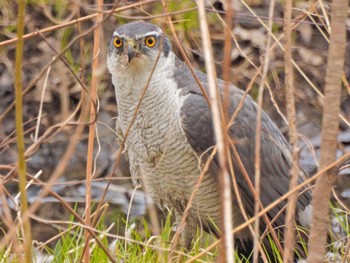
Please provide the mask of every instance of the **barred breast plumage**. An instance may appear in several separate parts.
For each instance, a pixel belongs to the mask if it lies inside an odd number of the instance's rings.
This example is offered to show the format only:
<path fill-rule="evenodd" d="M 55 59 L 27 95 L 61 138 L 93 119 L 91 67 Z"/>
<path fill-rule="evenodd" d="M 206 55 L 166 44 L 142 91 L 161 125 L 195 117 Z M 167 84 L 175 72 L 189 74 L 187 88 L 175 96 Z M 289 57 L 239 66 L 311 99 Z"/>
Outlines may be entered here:
<path fill-rule="evenodd" d="M 162 209 L 167 208 L 172 209 L 177 216 L 177 220 L 180 220 L 192 193 L 195 185 L 201 172 L 198 157 L 188 142 L 181 127 L 180 116 L 180 110 L 187 95 L 181 95 L 171 71 L 175 66 L 175 59 L 174 54 L 170 54 L 165 63 L 161 57 L 143 98 L 125 143 L 134 181 L 140 181 L 146 191 Z M 200 223 L 208 226 L 211 219 L 218 225 L 220 216 L 219 209 L 219 193 L 217 180 L 208 174 L 204 178 L 200 188 L 195 197 L 188 221 L 188 226 L 184 234 L 184 242 L 189 243 Z M 142 74 L 131 77 L 126 72 L 117 76 L 113 76 L 113 83 L 119 83 L 115 85 L 117 97 L 119 114 L 118 121 L 123 135 L 132 122 L 133 116 L 146 82 L 147 77 Z M 130 88 L 124 87 L 133 87 L 131 92 Z"/>
<path fill-rule="evenodd" d="M 180 220 L 203 168 L 199 159 L 207 159 L 215 143 L 211 111 L 195 79 L 186 64 L 180 61 L 172 51 L 170 41 L 156 25 L 140 22 L 134 22 L 122 26 L 115 31 L 110 45 L 107 64 L 115 87 L 118 109 L 118 128 L 125 139 L 126 149 L 134 182 L 141 182 L 147 192 L 161 208 L 169 208 L 175 213 L 176 221 Z M 230 105 L 228 110 L 231 117 L 236 110 L 240 102 L 244 100 L 243 106 L 239 111 L 232 126 L 227 131 L 234 144 L 239 157 L 230 156 L 234 165 L 234 172 L 247 216 L 254 216 L 254 197 L 244 176 L 241 163 L 252 182 L 255 174 L 254 160 L 256 116 L 257 106 L 250 96 L 243 96 L 243 92 L 231 84 L 228 93 Z M 289 190 L 289 172 L 291 165 L 291 157 L 289 145 L 281 133 L 268 116 L 263 112 L 261 131 L 261 202 L 265 207 Z M 220 191 L 218 181 L 218 161 L 216 155 L 209 167 L 192 204 L 183 237 L 187 246 L 195 234 L 197 225 L 220 235 L 213 224 L 220 225 Z M 280 213 L 286 202 L 282 202 L 266 214 L 271 219 L 278 216 L 273 225 L 281 230 L 284 223 L 284 213 Z M 309 216 L 305 209 L 309 205 L 311 197 L 309 192 L 305 191 L 298 200 L 297 211 L 301 216 Z M 243 216 L 233 195 L 233 225 L 236 226 L 243 222 Z M 248 230 L 243 230 L 234 236 L 242 242 L 237 244 L 244 250 L 243 243 L 250 242 L 251 236 Z M 194 70 L 203 87 L 207 90 L 207 76 L 202 72 Z M 223 96 L 224 81 L 217 80 L 220 95 Z M 260 227 L 265 228 L 263 219 Z M 125 134 L 130 124 L 129 134 Z"/>

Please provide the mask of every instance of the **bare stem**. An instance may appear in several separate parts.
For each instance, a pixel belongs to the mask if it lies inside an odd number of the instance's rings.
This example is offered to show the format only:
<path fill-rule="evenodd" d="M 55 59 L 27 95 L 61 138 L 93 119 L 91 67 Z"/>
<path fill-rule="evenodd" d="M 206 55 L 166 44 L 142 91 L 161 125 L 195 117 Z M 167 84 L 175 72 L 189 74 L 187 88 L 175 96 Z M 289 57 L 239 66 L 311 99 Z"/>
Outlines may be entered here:
<path fill-rule="evenodd" d="M 15 114 L 16 118 L 16 134 L 17 138 L 18 160 L 18 170 L 19 183 L 21 206 L 21 214 L 24 232 L 24 244 L 25 256 L 24 261 L 28 263 L 32 262 L 32 246 L 31 227 L 29 218 L 24 216 L 28 213 L 28 208 L 26 186 L 26 174 L 25 151 L 24 139 L 23 124 L 23 106 L 22 83 L 22 67 L 23 49 L 24 39 L 23 41 L 24 25 L 25 10 L 26 0 L 19 0 L 18 11 L 17 33 L 18 39 L 16 46 L 15 76 L 15 82 L 16 110 Z"/>
<path fill-rule="evenodd" d="M 204 52 L 206 69 L 208 74 L 208 80 L 211 103 L 212 107 L 211 107 L 213 118 L 213 123 L 217 145 L 220 168 L 219 180 L 221 189 L 222 217 L 222 233 L 224 236 L 224 240 L 223 249 L 221 251 L 221 257 L 226 253 L 226 262 L 234 262 L 233 254 L 234 255 L 233 247 L 232 222 L 232 204 L 231 183 L 227 165 L 226 147 L 224 134 L 223 123 L 224 119 L 222 117 L 221 112 L 220 96 L 216 84 L 216 75 L 213 58 L 213 54 L 211 44 L 205 9 L 205 1 L 198 1 L 197 3 Z"/>
<path fill-rule="evenodd" d="M 255 204 L 254 209 L 255 215 L 259 214 L 260 206 L 260 198 L 261 168 L 260 161 L 261 139 L 261 128 L 262 106 L 263 100 L 264 84 L 267 76 L 267 72 L 269 67 L 269 60 L 272 34 L 273 14 L 275 4 L 274 0 L 270 2 L 269 15 L 268 31 L 266 47 L 265 61 L 264 65 L 260 84 L 259 89 L 258 98 L 258 102 L 257 119 L 256 126 L 255 149 L 255 193 L 256 191 L 255 200 Z M 259 238 L 260 236 L 259 231 L 260 219 L 257 215 L 254 222 L 254 233 L 255 231 L 254 240 L 253 262 L 258 262 L 259 252 Z"/>
<path fill-rule="evenodd" d="M 292 53 L 291 49 L 292 45 L 291 31 L 292 7 L 292 0 L 287 0 L 285 4 L 285 9 L 284 30 L 286 42 L 284 55 L 285 71 L 286 100 L 287 104 L 287 112 L 289 127 L 289 140 L 292 147 L 292 157 L 293 159 L 290 174 L 291 176 L 289 189 L 293 189 L 297 186 L 299 169 L 298 163 L 299 159 L 298 138 L 296 124 L 295 99 L 294 98 L 294 81 L 292 61 Z M 284 255 L 283 262 L 290 263 L 294 262 L 295 227 L 295 222 L 294 224 L 298 192 L 294 192 L 288 199 L 285 223 Z"/>
<path fill-rule="evenodd" d="M 96 123 L 93 121 L 96 120 L 96 112 L 95 107 L 97 98 L 98 78 L 98 73 L 100 46 L 100 35 L 101 27 L 96 27 L 94 31 L 93 61 L 92 62 L 92 78 L 90 96 L 91 101 L 90 112 L 90 121 L 88 141 L 87 163 L 86 170 L 86 191 L 85 214 L 85 224 L 89 227 L 91 224 L 91 182 L 93 174 L 93 160 L 94 144 Z M 88 249 L 90 237 L 89 232 L 85 229 L 85 239 L 84 258 L 84 262 L 88 263 L 90 258 L 90 250 Z M 96 0 L 98 11 L 102 11 L 103 4 L 103 0 Z M 103 17 L 103 13 L 99 13 L 96 17 L 96 24 L 99 24 Z"/>

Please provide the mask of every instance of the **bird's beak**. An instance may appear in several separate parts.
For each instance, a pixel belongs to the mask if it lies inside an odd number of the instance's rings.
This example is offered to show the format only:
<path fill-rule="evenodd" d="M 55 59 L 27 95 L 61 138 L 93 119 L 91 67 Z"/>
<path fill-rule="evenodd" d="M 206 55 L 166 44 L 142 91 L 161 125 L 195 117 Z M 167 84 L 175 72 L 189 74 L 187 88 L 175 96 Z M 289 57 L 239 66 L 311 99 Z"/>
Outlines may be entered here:
<path fill-rule="evenodd" d="M 136 41 L 133 39 L 128 39 L 127 42 L 127 50 L 128 62 L 130 62 L 135 56 L 137 51 L 136 48 Z"/>
<path fill-rule="evenodd" d="M 135 55 L 135 51 L 133 47 L 129 45 L 128 46 L 127 52 L 128 58 L 128 62 L 130 62 Z"/>

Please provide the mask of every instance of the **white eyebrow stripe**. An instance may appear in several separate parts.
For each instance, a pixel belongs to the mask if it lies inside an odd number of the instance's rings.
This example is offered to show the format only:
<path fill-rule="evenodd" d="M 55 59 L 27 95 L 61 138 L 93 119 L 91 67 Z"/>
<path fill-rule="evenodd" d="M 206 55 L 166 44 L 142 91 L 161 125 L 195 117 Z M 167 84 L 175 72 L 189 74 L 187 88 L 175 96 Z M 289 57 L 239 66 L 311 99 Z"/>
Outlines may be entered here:
<path fill-rule="evenodd" d="M 135 36 L 135 39 L 139 39 L 145 37 L 153 35 L 159 36 L 163 34 L 162 33 L 157 31 L 150 31 L 145 34 L 139 35 L 139 34 Z M 124 34 L 118 34 L 118 33 L 116 30 L 113 34 L 113 37 L 121 37 L 119 38 L 131 37 Z"/>
<path fill-rule="evenodd" d="M 157 36 L 161 35 L 161 33 L 157 31 L 152 31 L 150 32 L 149 32 L 143 35 L 144 36 L 157 35 Z"/>
<path fill-rule="evenodd" d="M 159 36 L 162 34 L 156 31 L 152 31 L 150 32 L 145 33 L 147 34 L 137 35 L 136 34 L 135 39 L 141 39 L 148 36 L 153 36 L 151 35 L 155 36 Z"/>

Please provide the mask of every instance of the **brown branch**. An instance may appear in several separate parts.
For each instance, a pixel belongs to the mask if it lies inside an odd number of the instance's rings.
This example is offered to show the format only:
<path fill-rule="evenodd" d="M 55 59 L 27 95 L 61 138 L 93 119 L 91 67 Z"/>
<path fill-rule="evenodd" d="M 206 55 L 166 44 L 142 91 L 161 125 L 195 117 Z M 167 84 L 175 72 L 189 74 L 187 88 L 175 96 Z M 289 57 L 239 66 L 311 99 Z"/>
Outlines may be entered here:
<path fill-rule="evenodd" d="M 298 138 L 296 124 L 296 118 L 294 94 L 294 81 L 292 59 L 292 49 L 291 51 L 292 43 L 291 33 L 292 29 L 291 27 L 292 11 L 292 0 L 286 0 L 285 7 L 284 31 L 286 43 L 284 55 L 285 73 L 285 78 L 287 110 L 287 114 L 289 126 L 289 141 L 292 147 L 292 166 L 290 172 L 291 177 L 290 182 L 289 189 L 293 189 L 297 186 L 299 169 L 298 163 L 299 159 Z M 285 222 L 284 252 L 283 262 L 290 263 L 294 262 L 295 227 L 295 216 L 298 193 L 297 191 L 288 197 Z"/>
<path fill-rule="evenodd" d="M 86 226 L 91 226 L 91 180 L 93 176 L 93 158 L 94 148 L 95 132 L 96 124 L 93 120 L 97 119 L 97 113 L 95 110 L 95 105 L 97 101 L 98 78 L 99 64 L 100 42 L 101 22 L 103 18 L 103 14 L 101 13 L 103 4 L 103 0 L 97 0 L 96 3 L 98 7 L 98 14 L 96 17 L 96 25 L 100 25 L 100 26 L 96 27 L 93 34 L 94 42 L 93 48 L 92 75 L 90 95 L 90 121 L 93 122 L 89 125 L 88 146 L 86 170 L 86 190 L 85 213 L 85 222 Z M 90 261 L 90 248 L 89 250 L 90 237 L 89 232 L 85 229 L 85 243 L 83 255 L 84 259 L 84 262 L 89 263 Z"/>
<path fill-rule="evenodd" d="M 346 24 L 348 4 L 347 1 L 339 0 L 334 0 L 332 4 L 331 21 L 331 31 L 330 44 L 328 52 L 325 92 L 325 101 L 323 110 L 321 150 L 321 159 L 319 169 L 322 169 L 336 160 L 337 140 L 339 125 L 339 118 L 341 93 L 342 75 L 344 63 L 344 59 L 346 40 Z M 313 208 L 311 230 L 309 244 L 309 262 L 311 263 L 323 261 L 325 257 L 329 218 L 329 201 L 332 188 L 337 178 L 336 169 L 331 169 L 316 180 L 316 186 L 314 191 L 312 204 Z"/>
<path fill-rule="evenodd" d="M 221 232 L 224 236 L 224 241 L 220 249 L 219 261 L 225 259 L 229 263 L 234 261 L 233 241 L 232 230 L 232 198 L 230 177 L 227 164 L 227 158 L 226 151 L 227 147 L 224 130 L 226 126 L 222 114 L 222 107 L 220 99 L 220 94 L 217 87 L 217 83 L 215 68 L 213 58 L 213 53 L 210 39 L 209 30 L 206 18 L 205 6 L 204 1 L 198 1 L 197 4 L 198 8 L 198 12 L 204 52 L 205 64 L 208 75 L 208 84 L 211 103 L 212 119 L 218 153 L 219 164 L 220 168 L 218 176 L 219 180 L 222 218 L 221 225 Z"/>

